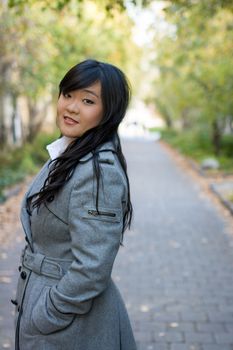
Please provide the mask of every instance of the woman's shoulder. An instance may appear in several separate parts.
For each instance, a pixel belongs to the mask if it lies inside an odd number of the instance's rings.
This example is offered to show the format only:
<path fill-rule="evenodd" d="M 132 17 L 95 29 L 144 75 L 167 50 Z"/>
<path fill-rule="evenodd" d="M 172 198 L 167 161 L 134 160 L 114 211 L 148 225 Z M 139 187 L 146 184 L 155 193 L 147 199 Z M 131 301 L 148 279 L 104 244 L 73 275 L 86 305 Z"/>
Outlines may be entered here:
<path fill-rule="evenodd" d="M 113 159 L 113 154 L 116 153 L 115 147 L 113 142 L 111 141 L 109 141 L 104 143 L 99 146 L 94 150 L 88 153 L 81 158 L 80 157 L 79 163 L 85 163 L 93 159 L 96 155 L 98 156 L 97 158 L 101 160 L 106 158 L 107 157 L 111 159 Z"/>
<path fill-rule="evenodd" d="M 95 162 L 97 162 L 100 168 L 100 175 L 106 178 L 111 177 L 118 177 L 123 178 L 125 177 L 123 171 L 122 167 L 118 158 L 115 145 L 111 140 L 102 144 L 97 148 L 91 152 L 88 153 L 79 160 L 79 163 L 75 170 L 73 175 L 74 181 L 78 181 L 82 178 L 95 177 L 94 174 Z"/>

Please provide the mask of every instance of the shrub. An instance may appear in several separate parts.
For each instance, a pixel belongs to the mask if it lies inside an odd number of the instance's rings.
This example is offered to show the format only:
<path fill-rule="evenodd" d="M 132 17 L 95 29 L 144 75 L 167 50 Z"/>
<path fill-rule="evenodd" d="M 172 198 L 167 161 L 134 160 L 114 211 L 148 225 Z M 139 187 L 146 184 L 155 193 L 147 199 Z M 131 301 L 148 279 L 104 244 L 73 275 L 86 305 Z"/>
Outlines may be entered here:
<path fill-rule="evenodd" d="M 48 153 L 45 146 L 58 137 L 58 133 L 50 134 L 43 134 L 39 134 L 31 144 L 27 143 L 23 147 L 17 148 L 13 150 L 8 150 L 4 152 L 0 152 L 0 201 L 4 200 L 4 196 L 3 192 L 4 188 L 8 187 L 24 179 L 26 175 L 35 173 L 42 165 L 48 158 Z"/>

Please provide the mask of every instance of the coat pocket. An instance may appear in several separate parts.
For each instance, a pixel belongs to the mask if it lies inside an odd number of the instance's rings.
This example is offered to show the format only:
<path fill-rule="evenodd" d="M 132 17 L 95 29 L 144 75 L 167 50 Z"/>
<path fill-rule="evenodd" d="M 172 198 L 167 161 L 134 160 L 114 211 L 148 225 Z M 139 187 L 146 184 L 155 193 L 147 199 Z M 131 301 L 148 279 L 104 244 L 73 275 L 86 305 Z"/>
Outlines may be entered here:
<path fill-rule="evenodd" d="M 87 219 L 114 222 L 120 222 L 121 220 L 122 214 L 122 210 L 114 208 L 109 208 L 99 207 L 97 212 L 96 207 L 84 207 L 82 214 L 82 218 L 85 219 Z"/>
<path fill-rule="evenodd" d="M 32 311 L 31 318 L 32 325 L 34 329 L 36 329 L 40 334 L 47 335 L 55 332 L 60 331 L 68 327 L 73 321 L 76 315 L 71 313 L 67 314 L 60 312 L 54 305 L 51 299 L 49 294 L 51 287 L 46 285 L 42 290 L 40 295 Z"/>

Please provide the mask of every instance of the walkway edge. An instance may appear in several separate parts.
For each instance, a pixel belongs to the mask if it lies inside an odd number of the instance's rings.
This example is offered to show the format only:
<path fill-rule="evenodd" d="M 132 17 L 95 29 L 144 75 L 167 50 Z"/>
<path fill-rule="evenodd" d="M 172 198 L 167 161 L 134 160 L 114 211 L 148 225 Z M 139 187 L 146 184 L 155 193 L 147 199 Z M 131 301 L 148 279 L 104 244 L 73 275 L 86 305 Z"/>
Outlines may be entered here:
<path fill-rule="evenodd" d="M 198 165 L 194 160 L 186 156 L 180 152 L 175 148 L 165 141 L 160 139 L 159 141 L 161 145 L 166 147 L 168 149 L 173 152 L 174 158 L 174 159 L 178 164 L 176 156 L 180 157 L 192 170 L 194 170 L 197 175 L 201 177 L 205 180 L 209 180 L 214 181 L 214 179 L 213 179 L 206 174 Z M 208 183 L 208 186 L 210 190 L 216 197 L 219 201 L 230 213 L 233 217 L 233 204 L 225 198 L 222 194 L 216 187 L 214 183 Z M 233 176 L 233 174 L 228 176 L 223 174 L 221 178 L 222 180 L 227 182 L 227 177 Z"/>

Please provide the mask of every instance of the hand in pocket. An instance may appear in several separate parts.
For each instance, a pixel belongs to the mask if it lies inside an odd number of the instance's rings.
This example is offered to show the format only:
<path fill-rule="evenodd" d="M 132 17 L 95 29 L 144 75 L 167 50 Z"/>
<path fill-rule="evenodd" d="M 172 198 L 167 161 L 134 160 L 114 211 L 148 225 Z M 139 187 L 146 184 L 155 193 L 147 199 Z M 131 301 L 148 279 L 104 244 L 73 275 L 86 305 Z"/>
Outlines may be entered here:
<path fill-rule="evenodd" d="M 72 322 L 75 316 L 74 314 L 65 314 L 56 309 L 54 305 L 51 300 L 49 293 L 51 287 L 45 286 L 42 291 L 32 311 L 31 320 L 34 326 L 40 333 L 45 335 L 50 334 L 63 329 L 69 326 Z"/>

